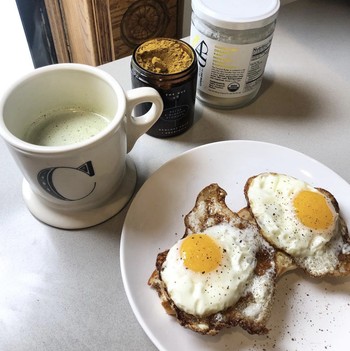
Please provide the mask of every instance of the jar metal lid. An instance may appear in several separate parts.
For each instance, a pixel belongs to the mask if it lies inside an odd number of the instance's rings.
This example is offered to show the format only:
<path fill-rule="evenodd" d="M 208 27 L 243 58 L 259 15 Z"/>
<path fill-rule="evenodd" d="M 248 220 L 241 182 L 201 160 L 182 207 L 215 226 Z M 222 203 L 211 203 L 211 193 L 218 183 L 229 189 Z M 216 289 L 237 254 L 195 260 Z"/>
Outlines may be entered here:
<path fill-rule="evenodd" d="M 240 30 L 260 28 L 272 22 L 276 19 L 280 5 L 280 0 L 197 0 L 192 0 L 192 8 L 197 17 L 218 27 L 235 30 Z"/>

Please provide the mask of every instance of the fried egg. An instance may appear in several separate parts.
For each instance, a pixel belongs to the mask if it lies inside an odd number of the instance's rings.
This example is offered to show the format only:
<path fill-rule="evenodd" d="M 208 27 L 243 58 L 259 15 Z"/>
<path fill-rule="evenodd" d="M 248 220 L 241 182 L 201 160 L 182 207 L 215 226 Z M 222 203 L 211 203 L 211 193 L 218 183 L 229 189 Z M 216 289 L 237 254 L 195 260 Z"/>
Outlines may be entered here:
<path fill-rule="evenodd" d="M 224 310 L 237 302 L 244 292 L 256 266 L 256 256 L 257 248 L 256 233 L 250 226 L 242 229 L 232 226 L 227 223 L 221 223 L 208 228 L 202 233 L 195 233 L 187 236 L 175 244 L 169 251 L 161 271 L 161 278 L 166 285 L 168 293 L 178 308 L 190 314 L 197 316 L 206 316 Z"/>
<path fill-rule="evenodd" d="M 162 305 L 168 314 L 173 315 L 181 325 L 196 332 L 207 335 L 216 335 L 222 328 L 240 326 L 251 334 L 264 334 L 268 332 L 267 323 L 270 315 L 275 287 L 276 271 L 277 273 L 275 250 L 266 240 L 261 237 L 255 221 L 247 221 L 229 209 L 225 201 L 227 192 L 214 183 L 205 187 L 198 195 L 194 207 L 185 217 L 185 235 L 168 250 L 158 253 L 156 261 L 156 268 L 148 280 L 148 284 L 157 291 Z"/>
<path fill-rule="evenodd" d="M 315 188 L 303 181 L 287 175 L 274 173 L 263 173 L 248 180 L 245 187 L 245 192 L 249 207 L 263 235 L 271 244 L 292 256 L 297 263 L 313 275 L 322 275 L 334 271 L 339 263 L 339 254 L 345 246 L 342 237 L 348 231 L 340 219 L 338 205 L 332 195 L 326 191 Z"/>

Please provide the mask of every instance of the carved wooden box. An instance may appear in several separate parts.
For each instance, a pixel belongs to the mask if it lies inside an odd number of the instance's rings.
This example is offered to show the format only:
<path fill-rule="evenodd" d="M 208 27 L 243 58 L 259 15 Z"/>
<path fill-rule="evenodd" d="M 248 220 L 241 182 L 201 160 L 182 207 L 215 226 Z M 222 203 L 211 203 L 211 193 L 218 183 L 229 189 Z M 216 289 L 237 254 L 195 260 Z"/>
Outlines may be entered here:
<path fill-rule="evenodd" d="M 179 19 L 178 12 L 179 11 L 178 0 L 114 0 L 110 0 L 110 11 L 115 57 L 117 58 L 129 55 L 137 45 L 151 38 L 158 37 L 170 37 L 175 38 L 179 36 L 178 23 Z"/>

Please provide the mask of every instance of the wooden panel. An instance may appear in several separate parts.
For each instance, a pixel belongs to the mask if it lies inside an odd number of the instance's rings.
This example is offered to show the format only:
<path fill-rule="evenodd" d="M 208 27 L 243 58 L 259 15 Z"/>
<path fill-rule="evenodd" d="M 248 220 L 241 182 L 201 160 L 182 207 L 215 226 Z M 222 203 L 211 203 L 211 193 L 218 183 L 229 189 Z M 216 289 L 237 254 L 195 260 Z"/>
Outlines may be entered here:
<path fill-rule="evenodd" d="M 70 1 L 72 0 L 61 0 L 66 29 L 68 37 L 72 61 L 78 63 L 84 63 L 92 65 L 98 65 L 98 57 L 97 50 L 94 44 L 96 43 L 92 6 L 91 2 L 88 0 Z"/>
<path fill-rule="evenodd" d="M 99 60 L 99 64 L 103 64 L 111 61 L 115 59 L 113 42 L 111 21 L 110 12 L 110 0 L 94 0 L 93 3 L 94 22 L 96 42 L 97 49 Z"/>
<path fill-rule="evenodd" d="M 65 30 L 60 1 L 56 0 L 45 0 L 45 5 L 49 21 L 54 44 L 56 53 L 57 59 L 59 63 L 72 62 L 66 35 L 66 30 Z"/>
<path fill-rule="evenodd" d="M 180 34 L 178 28 L 178 6 L 179 0 L 126 0 L 122 1 L 118 0 L 110 0 L 110 11 L 115 57 L 118 58 L 131 54 L 133 50 L 138 44 L 143 42 L 148 39 L 156 37 L 168 37 L 177 38 Z"/>
<path fill-rule="evenodd" d="M 109 0 L 80 0 L 76 1 L 66 0 L 45 0 L 47 10 L 56 50 L 59 62 L 68 62 L 83 63 L 95 66 L 112 61 L 114 58 L 114 54 L 109 7 Z"/>

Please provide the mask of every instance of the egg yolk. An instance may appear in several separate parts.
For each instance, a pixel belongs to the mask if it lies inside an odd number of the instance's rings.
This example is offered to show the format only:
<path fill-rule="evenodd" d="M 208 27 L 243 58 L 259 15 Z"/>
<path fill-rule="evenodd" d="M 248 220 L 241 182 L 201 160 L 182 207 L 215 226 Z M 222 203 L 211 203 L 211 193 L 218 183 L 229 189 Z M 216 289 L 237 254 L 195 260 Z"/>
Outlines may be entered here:
<path fill-rule="evenodd" d="M 180 256 L 184 263 L 185 267 L 195 272 L 200 272 L 204 274 L 213 270 L 220 264 L 222 256 L 221 255 L 221 249 L 216 243 L 209 235 L 203 234 L 194 234 L 186 237 L 183 241 L 180 248 Z"/>
<path fill-rule="evenodd" d="M 332 224 L 333 220 L 333 216 L 332 212 L 329 207 L 325 197 L 321 194 L 317 192 L 307 191 L 300 191 L 294 199 L 294 207 L 296 211 L 297 216 L 302 223 L 306 226 L 313 229 L 326 229 Z"/>

